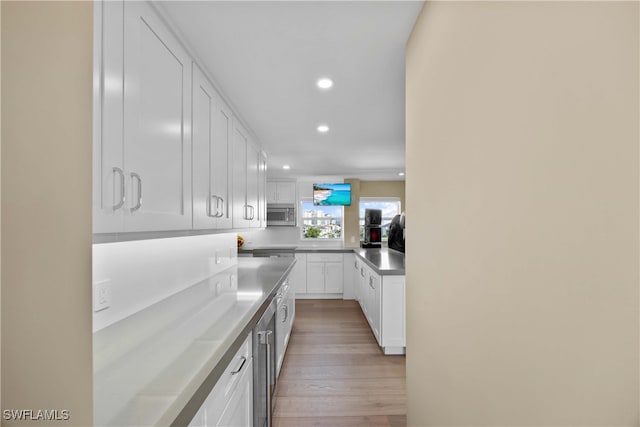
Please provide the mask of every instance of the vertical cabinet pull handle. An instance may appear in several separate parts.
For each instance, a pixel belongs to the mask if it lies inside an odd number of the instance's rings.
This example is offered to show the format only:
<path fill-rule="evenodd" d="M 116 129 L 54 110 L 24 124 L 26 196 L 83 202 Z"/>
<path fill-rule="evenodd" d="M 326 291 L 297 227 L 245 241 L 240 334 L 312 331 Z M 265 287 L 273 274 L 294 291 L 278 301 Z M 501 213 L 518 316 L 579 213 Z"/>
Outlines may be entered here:
<path fill-rule="evenodd" d="M 124 205 L 125 201 L 125 180 L 124 173 L 122 169 L 118 167 L 113 167 L 112 170 L 114 174 L 118 174 L 120 177 L 120 195 L 118 203 L 117 203 L 111 207 L 115 211 L 119 209 Z"/>
<path fill-rule="evenodd" d="M 245 364 L 247 359 L 245 356 L 243 356 L 241 357 L 242 361 L 239 367 L 235 370 L 231 372 L 231 375 L 235 375 L 239 373 L 241 371 Z"/>
<path fill-rule="evenodd" d="M 224 200 L 223 198 L 216 195 L 211 195 L 209 201 L 209 203 L 207 215 L 214 218 L 219 218 L 224 216 L 223 205 L 224 207 Z M 212 213 L 212 209 L 211 206 L 213 202 L 214 199 L 215 201 L 215 213 Z"/>
<path fill-rule="evenodd" d="M 224 216 L 224 198 L 222 197 L 217 197 L 217 199 L 220 203 L 219 213 L 217 215 L 219 218 Z M 218 205 L 216 202 L 216 206 L 218 212 Z"/>
<path fill-rule="evenodd" d="M 129 209 L 132 213 L 140 209 L 142 205 L 142 180 L 140 176 L 136 173 L 132 172 L 130 175 L 132 179 L 136 179 L 137 181 L 137 202 L 135 206 Z"/>
<path fill-rule="evenodd" d="M 267 377 L 266 386 L 267 414 L 266 420 L 267 422 L 267 427 L 271 427 L 271 379 L 272 375 L 271 368 L 271 346 L 269 337 L 274 333 L 270 330 L 258 332 L 259 344 L 266 345 L 266 371 Z"/>
<path fill-rule="evenodd" d="M 212 217 L 216 217 L 216 215 L 212 214 L 212 205 L 213 199 L 216 199 L 216 213 L 217 211 L 217 196 L 213 195 L 212 194 L 209 198 L 207 205 L 207 216 Z"/>

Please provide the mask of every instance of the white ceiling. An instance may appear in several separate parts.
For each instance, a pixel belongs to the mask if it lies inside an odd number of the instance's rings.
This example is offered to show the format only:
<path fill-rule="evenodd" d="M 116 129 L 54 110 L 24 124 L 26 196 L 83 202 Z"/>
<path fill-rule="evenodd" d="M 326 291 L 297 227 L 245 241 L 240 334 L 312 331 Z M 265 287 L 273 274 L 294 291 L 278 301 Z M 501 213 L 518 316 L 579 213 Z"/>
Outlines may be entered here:
<path fill-rule="evenodd" d="M 164 13 L 180 32 L 219 87 L 257 137 L 268 154 L 268 177 L 290 177 L 331 175 L 366 179 L 403 179 L 397 175 L 405 166 L 404 98 L 405 78 L 405 45 L 422 5 L 422 1 L 280 1 L 171 1 L 160 3 Z M 316 80 L 324 75 L 334 79 L 334 87 L 326 92 L 316 88 Z M 327 134 L 319 134 L 315 129 L 322 122 L 331 128 Z M 284 164 L 292 165 L 290 171 L 281 170 Z"/>

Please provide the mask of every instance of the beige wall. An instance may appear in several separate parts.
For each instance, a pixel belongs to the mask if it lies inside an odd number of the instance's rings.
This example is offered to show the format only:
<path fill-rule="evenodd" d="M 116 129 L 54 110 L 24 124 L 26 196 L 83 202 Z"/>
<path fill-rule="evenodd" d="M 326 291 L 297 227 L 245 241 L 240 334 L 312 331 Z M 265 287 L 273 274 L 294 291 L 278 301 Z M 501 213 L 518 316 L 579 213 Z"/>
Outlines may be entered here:
<path fill-rule="evenodd" d="M 344 217 L 343 221 L 344 231 L 344 247 L 359 247 L 360 243 L 359 232 L 359 207 L 360 187 L 361 181 L 358 179 L 345 179 L 344 183 L 351 183 L 352 187 L 352 201 L 351 205 L 344 208 Z"/>
<path fill-rule="evenodd" d="M 544 426 L 639 425 L 639 335 L 639 3 L 596 2 L 427 2 L 408 42 L 406 103 L 407 129 L 407 222 L 411 232 L 407 241 L 407 341 L 408 423 L 413 426 L 526 425 Z"/>
<path fill-rule="evenodd" d="M 69 410 L 71 419 L 59 424 L 92 425 L 91 242 L 92 57 L 92 2 L 14 2 L 2 1 L 2 152 L 1 165 L 2 205 L 1 209 L 2 283 L 2 409 Z M 55 422 L 13 422 L 5 421 L 3 425 L 51 425 Z"/>
<path fill-rule="evenodd" d="M 360 197 L 400 197 L 402 209 L 405 210 L 405 181 L 362 181 L 358 179 L 345 179 L 344 182 L 352 184 L 352 205 L 344 208 L 344 243 L 345 247 L 359 247 L 360 243 L 359 230 L 359 201 Z"/>

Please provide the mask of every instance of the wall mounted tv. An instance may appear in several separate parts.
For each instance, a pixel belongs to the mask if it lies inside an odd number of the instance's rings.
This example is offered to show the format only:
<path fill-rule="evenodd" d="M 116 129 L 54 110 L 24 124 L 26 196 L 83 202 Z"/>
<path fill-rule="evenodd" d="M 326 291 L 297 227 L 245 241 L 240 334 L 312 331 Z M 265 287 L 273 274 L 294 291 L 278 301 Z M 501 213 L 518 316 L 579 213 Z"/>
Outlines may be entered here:
<path fill-rule="evenodd" d="M 313 184 L 313 203 L 317 206 L 329 206 L 333 205 L 346 206 L 351 206 L 351 184 L 347 183 L 338 183 L 334 184 Z"/>

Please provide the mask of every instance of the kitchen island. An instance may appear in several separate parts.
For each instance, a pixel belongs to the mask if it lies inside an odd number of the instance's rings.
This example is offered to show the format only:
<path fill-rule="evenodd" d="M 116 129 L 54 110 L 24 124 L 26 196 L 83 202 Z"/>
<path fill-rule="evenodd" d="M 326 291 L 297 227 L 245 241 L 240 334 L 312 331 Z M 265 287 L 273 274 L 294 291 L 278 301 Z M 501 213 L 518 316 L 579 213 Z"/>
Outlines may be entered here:
<path fill-rule="evenodd" d="M 94 423 L 101 426 L 118 425 L 187 425 L 196 413 L 227 366 L 288 276 L 295 263 L 295 259 L 239 258 L 237 264 L 213 276 L 114 324 L 94 333 Z"/>

